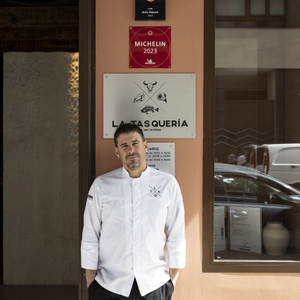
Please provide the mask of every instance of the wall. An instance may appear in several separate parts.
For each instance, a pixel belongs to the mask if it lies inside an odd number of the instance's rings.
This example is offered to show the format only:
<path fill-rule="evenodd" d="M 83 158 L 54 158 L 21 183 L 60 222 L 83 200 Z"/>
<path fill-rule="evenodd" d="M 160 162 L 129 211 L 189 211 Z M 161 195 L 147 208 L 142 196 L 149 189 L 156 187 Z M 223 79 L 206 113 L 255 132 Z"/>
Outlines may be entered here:
<path fill-rule="evenodd" d="M 102 77 L 103 73 L 149 73 L 154 72 L 167 73 L 196 73 L 196 85 L 197 93 L 196 114 L 197 118 L 195 139 L 149 139 L 148 142 L 175 142 L 176 148 L 176 177 L 181 187 L 184 199 L 186 214 L 187 262 L 186 267 L 180 274 L 173 300 L 228 300 L 245 300 L 262 299 L 267 300 L 298 299 L 299 275 L 263 274 L 230 274 L 202 273 L 202 201 L 209 201 L 209 199 L 202 199 L 202 156 L 203 116 L 202 112 L 203 102 L 203 0 L 166 1 L 166 21 L 134 21 L 134 1 L 115 0 L 107 1 L 96 0 L 96 7 L 96 160 L 96 176 L 121 166 L 120 161 L 114 156 L 114 147 L 112 139 L 103 139 L 103 127 L 102 120 L 103 112 L 102 105 L 103 101 L 102 97 L 103 89 Z M 149 69 L 129 69 L 129 26 L 172 26 L 172 69 L 153 70 Z"/>
<path fill-rule="evenodd" d="M 78 106 L 78 53 L 4 53 L 4 60 L 4 284 L 23 285 L 78 285 L 78 268 L 79 264 L 78 249 Z"/>

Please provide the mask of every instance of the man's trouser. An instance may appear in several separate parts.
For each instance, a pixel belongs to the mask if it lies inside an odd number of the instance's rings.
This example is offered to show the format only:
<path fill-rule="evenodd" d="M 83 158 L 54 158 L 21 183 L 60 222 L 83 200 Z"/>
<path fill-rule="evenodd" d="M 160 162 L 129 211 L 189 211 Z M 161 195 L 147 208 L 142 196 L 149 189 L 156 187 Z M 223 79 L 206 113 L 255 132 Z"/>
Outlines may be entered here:
<path fill-rule="evenodd" d="M 95 279 L 90 285 L 88 289 L 90 300 L 171 300 L 172 295 L 174 291 L 174 287 L 171 279 L 162 286 L 156 290 L 142 297 L 140 294 L 137 284 L 135 279 L 134 281 L 130 295 L 127 297 L 113 293 L 101 287 Z"/>

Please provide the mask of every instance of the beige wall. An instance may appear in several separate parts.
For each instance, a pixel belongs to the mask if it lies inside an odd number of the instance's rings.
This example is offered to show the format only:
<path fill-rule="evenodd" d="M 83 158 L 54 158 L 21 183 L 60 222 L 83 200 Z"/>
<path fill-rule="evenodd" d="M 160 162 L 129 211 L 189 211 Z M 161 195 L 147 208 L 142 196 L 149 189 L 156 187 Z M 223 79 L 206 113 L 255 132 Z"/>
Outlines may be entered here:
<path fill-rule="evenodd" d="M 196 108 L 196 139 L 149 139 L 148 142 L 175 142 L 176 148 L 176 177 L 182 189 L 186 211 L 187 264 L 185 269 L 181 271 L 173 300 L 234 300 L 247 299 L 281 300 L 298 299 L 299 291 L 300 276 L 289 274 L 275 274 L 271 275 L 263 274 L 232 274 L 202 273 L 202 201 L 207 199 L 202 199 L 203 117 L 203 0 L 166 0 L 166 21 L 134 21 L 134 0 L 112 0 L 108 1 L 96 0 L 96 175 L 100 175 L 120 166 L 120 162 L 114 155 L 114 148 L 112 139 L 103 139 L 102 107 L 103 101 L 102 97 L 103 91 L 102 77 L 103 73 L 149 73 L 153 72 L 166 73 L 183 73 L 187 72 L 196 73 L 196 95 L 197 99 Z M 172 26 L 172 56 L 172 69 L 129 69 L 129 26 Z"/>

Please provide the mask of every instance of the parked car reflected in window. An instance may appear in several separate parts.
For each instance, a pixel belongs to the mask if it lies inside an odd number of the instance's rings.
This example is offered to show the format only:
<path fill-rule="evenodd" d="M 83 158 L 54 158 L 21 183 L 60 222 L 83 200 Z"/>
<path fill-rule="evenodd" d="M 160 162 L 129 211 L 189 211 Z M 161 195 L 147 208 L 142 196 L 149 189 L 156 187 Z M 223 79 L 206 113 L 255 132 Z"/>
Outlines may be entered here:
<path fill-rule="evenodd" d="M 247 151 L 246 163 L 244 165 L 270 175 L 300 190 L 300 143 L 291 143 L 289 144 L 269 144 L 255 145 L 253 144 L 245 146 L 240 151 Z"/>
<path fill-rule="evenodd" d="M 300 191 L 286 184 L 281 181 L 259 171 L 246 167 L 221 163 L 215 163 L 214 182 L 214 201 L 215 207 L 220 206 L 225 206 L 225 235 L 228 239 L 228 214 L 231 206 L 244 208 L 248 207 L 255 208 L 259 208 L 261 212 L 261 230 L 268 224 L 266 223 L 276 221 L 280 222 L 289 230 L 291 237 L 287 254 L 293 254 L 299 251 L 300 227 Z M 261 235 L 256 238 L 261 239 Z M 297 219 L 294 215 L 298 215 Z"/>

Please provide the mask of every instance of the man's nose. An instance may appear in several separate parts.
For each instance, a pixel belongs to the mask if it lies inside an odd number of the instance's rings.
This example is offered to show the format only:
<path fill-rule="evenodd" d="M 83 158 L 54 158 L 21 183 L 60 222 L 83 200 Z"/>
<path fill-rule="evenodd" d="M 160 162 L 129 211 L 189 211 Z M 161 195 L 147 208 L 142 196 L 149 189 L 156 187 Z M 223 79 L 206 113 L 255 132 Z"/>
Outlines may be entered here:
<path fill-rule="evenodd" d="M 129 153 L 133 153 L 134 151 L 134 147 L 132 144 L 130 147 L 129 145 L 128 151 Z"/>

